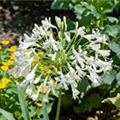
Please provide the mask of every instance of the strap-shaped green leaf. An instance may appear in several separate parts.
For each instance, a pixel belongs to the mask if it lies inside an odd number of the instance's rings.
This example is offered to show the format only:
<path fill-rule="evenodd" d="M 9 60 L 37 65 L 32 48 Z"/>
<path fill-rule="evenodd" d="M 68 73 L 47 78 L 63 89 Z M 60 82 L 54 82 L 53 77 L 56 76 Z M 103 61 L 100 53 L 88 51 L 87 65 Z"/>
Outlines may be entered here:
<path fill-rule="evenodd" d="M 43 103 L 43 119 L 46 120 L 50 120 L 47 112 L 47 108 L 45 103 Z"/>
<path fill-rule="evenodd" d="M 13 116 L 8 112 L 0 108 L 0 112 L 6 119 L 11 120 L 15 120 Z"/>
<path fill-rule="evenodd" d="M 24 119 L 25 120 L 30 120 L 28 111 L 26 103 L 24 99 L 23 93 L 19 85 L 18 84 L 17 88 L 19 101 L 21 106 L 22 111 Z"/>

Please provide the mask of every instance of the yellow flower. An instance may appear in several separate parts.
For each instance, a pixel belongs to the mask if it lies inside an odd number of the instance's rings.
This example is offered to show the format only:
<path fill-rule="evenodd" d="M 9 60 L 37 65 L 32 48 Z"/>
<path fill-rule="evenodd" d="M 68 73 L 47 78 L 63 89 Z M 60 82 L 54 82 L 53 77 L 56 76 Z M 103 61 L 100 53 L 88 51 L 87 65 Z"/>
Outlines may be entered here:
<path fill-rule="evenodd" d="M 51 65 L 51 68 L 55 68 L 55 66 L 53 65 Z"/>
<path fill-rule="evenodd" d="M 34 62 L 38 62 L 38 58 L 34 58 L 33 61 Z"/>
<path fill-rule="evenodd" d="M 41 51 L 38 52 L 39 55 L 43 55 L 45 53 Z"/>
<path fill-rule="evenodd" d="M 48 69 L 44 74 L 44 76 L 48 75 L 53 72 L 51 70 L 51 69 Z"/>
<path fill-rule="evenodd" d="M 43 88 L 43 84 L 41 84 L 40 87 L 40 91 L 38 92 L 45 93 L 48 91 L 48 87 Z M 37 86 L 37 89 L 39 89 L 39 86 Z"/>
<path fill-rule="evenodd" d="M 44 65 L 43 64 L 39 64 L 38 66 L 41 70 L 42 69 Z"/>
<path fill-rule="evenodd" d="M 7 71 L 9 67 L 5 65 L 4 65 L 2 67 L 1 65 L 1 69 L 4 71 Z"/>
<path fill-rule="evenodd" d="M 15 62 L 13 60 L 9 60 L 6 62 L 2 62 L 2 64 L 8 66 L 13 64 Z"/>
<path fill-rule="evenodd" d="M 3 89 L 7 87 L 6 84 L 2 83 L 0 83 L 0 89 Z"/>
<path fill-rule="evenodd" d="M 11 82 L 11 80 L 7 78 L 2 78 L 1 81 L 2 83 L 6 84 L 10 82 Z"/>
<path fill-rule="evenodd" d="M 13 64 L 15 62 L 12 60 L 8 60 L 6 65 L 8 65 L 8 66 Z"/>
<path fill-rule="evenodd" d="M 0 46 L 0 51 L 2 48 L 2 46 Z"/>
<path fill-rule="evenodd" d="M 55 84 L 55 80 L 53 79 L 51 79 L 52 84 Z"/>
<path fill-rule="evenodd" d="M 4 45 L 7 45 L 11 42 L 8 40 L 3 40 L 0 42 Z"/>
<path fill-rule="evenodd" d="M 8 50 L 8 51 L 13 52 L 15 52 L 17 48 L 16 46 L 11 46 Z"/>
<path fill-rule="evenodd" d="M 36 104 L 38 107 L 42 107 L 42 103 L 37 102 Z"/>
<path fill-rule="evenodd" d="M 19 112 L 18 110 L 14 112 L 15 116 L 20 116 L 20 110 Z"/>
<path fill-rule="evenodd" d="M 12 59 L 12 61 L 15 57 L 15 55 L 13 54 L 11 54 L 10 59 Z"/>

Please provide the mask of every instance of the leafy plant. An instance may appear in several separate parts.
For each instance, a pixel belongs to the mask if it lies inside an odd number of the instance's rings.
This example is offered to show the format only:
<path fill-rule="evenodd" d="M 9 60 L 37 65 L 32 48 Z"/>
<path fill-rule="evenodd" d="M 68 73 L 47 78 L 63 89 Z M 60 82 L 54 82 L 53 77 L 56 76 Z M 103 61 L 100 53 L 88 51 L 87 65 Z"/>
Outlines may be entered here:
<path fill-rule="evenodd" d="M 111 65 L 113 61 L 109 60 L 110 50 L 107 49 L 108 43 L 107 37 L 100 33 L 99 29 L 93 29 L 91 34 L 86 32 L 85 27 L 79 27 L 78 22 L 75 23 L 75 28 L 69 31 L 68 28 L 66 17 L 63 17 L 63 22 L 59 17 L 55 17 L 56 22 L 56 26 L 51 23 L 50 19 L 45 18 L 45 20 L 42 20 L 42 24 L 40 27 L 36 24 L 31 36 L 25 35 L 25 41 L 20 41 L 20 45 L 15 53 L 16 57 L 14 67 L 8 71 L 10 75 L 13 75 L 14 77 L 19 79 L 22 75 L 23 79 L 19 86 L 25 90 L 27 96 L 31 99 L 36 103 L 38 101 L 43 104 L 45 103 L 49 104 L 49 101 L 54 101 L 51 95 L 56 96 L 56 93 L 58 90 L 59 96 L 57 94 L 58 100 L 57 111 L 55 120 L 59 120 L 61 102 L 62 94 L 65 91 L 70 90 L 72 94 L 73 99 L 80 99 L 79 95 L 81 90 L 84 94 L 87 92 L 87 86 L 96 87 L 102 84 L 101 77 L 100 75 L 106 73 L 112 69 Z M 86 85 L 83 81 L 84 86 L 85 87 L 81 88 L 79 83 L 85 79 L 86 77 Z M 44 113 L 47 112 L 43 112 L 43 119 L 49 119 Z M 25 106 L 21 103 L 22 107 L 22 111 Z M 19 92 L 19 96 L 21 95 Z M 44 107 L 43 111 L 45 111 Z M 26 116 L 26 120 L 28 119 Z M 92 101 L 92 96 L 91 99 Z M 26 109 L 24 112 L 25 113 Z"/>
<path fill-rule="evenodd" d="M 117 31 L 116 29 L 115 31 L 111 29 L 110 30 L 112 30 L 112 33 L 109 31 L 109 27 L 112 28 L 114 27 L 109 25 L 116 25 L 117 28 L 118 26 L 117 27 L 118 21 L 119 20 L 115 17 L 111 15 L 110 15 L 115 8 L 116 10 L 116 5 L 118 10 L 118 6 L 120 2 L 119 0 L 112 1 L 110 0 L 86 0 L 88 1 L 80 0 L 81 1 L 77 0 L 68 0 L 70 1 L 62 0 L 54 0 L 54 2 L 52 4 L 51 8 L 57 10 L 55 9 L 60 10 L 72 10 L 75 14 L 77 19 L 78 19 L 81 26 L 85 26 L 89 31 L 92 28 L 97 27 L 103 30 L 105 27 L 107 33 L 112 35 L 113 37 L 114 32 L 118 32 Z"/>
<path fill-rule="evenodd" d="M 87 98 L 83 97 L 85 98 L 80 102 L 83 104 L 75 104 L 73 107 L 73 108 L 76 114 L 77 113 L 81 113 L 90 112 L 95 109 L 99 108 L 101 105 L 101 100 L 102 100 L 98 94 L 94 94 L 87 96 Z"/>

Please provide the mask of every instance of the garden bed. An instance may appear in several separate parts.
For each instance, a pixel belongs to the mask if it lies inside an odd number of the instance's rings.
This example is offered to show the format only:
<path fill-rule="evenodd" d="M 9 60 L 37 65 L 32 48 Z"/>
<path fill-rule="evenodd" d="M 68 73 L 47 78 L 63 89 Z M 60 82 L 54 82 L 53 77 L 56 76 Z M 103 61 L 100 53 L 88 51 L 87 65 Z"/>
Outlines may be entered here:
<path fill-rule="evenodd" d="M 35 23 L 39 25 L 40 25 L 40 21 L 44 19 L 46 17 L 50 17 L 52 18 L 56 16 L 60 16 L 61 17 L 66 16 L 71 18 L 72 20 L 75 17 L 72 11 L 65 11 L 61 10 L 61 11 L 50 10 L 51 2 L 44 2 L 40 1 L 42 2 L 22 2 L 14 3 L 13 6 L 10 2 L 2 3 L 1 1 L 0 10 L 0 40 L 10 40 L 12 44 L 18 45 L 18 41 L 23 35 L 25 33 L 29 35 L 30 35 Z M 69 106 L 67 109 L 67 110 L 63 108 L 61 110 L 61 115 L 60 120 L 115 120 L 120 117 L 120 110 L 115 107 L 114 105 L 110 104 L 102 104 L 102 106 L 98 109 L 93 110 L 93 112 L 87 113 L 89 112 L 78 114 L 74 113 L 72 109 L 73 106 Z M 50 114 L 50 118 L 53 120 L 55 119 L 56 103 L 55 103 L 53 108 L 55 108 Z"/>

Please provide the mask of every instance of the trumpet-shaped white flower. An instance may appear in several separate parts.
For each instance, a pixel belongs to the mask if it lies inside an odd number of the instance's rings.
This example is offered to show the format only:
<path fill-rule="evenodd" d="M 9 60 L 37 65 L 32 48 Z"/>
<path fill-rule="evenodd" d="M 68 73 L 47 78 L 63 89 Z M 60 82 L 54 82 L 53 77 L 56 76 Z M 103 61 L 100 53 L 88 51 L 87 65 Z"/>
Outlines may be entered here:
<path fill-rule="evenodd" d="M 64 33 L 65 37 L 65 38 L 69 43 L 71 40 L 70 36 L 66 33 Z"/>
<path fill-rule="evenodd" d="M 32 84 L 31 84 L 27 86 L 26 90 L 26 94 L 30 96 L 32 95 L 34 85 Z"/>
<path fill-rule="evenodd" d="M 100 44 L 97 44 L 91 43 L 87 46 L 89 47 L 97 52 L 98 51 L 100 50 Z"/>
<path fill-rule="evenodd" d="M 68 86 L 70 85 L 73 93 L 73 98 L 76 99 L 79 93 L 79 91 L 77 89 L 77 83 L 81 80 L 79 76 L 77 75 L 75 70 L 73 69 L 69 63 L 68 62 L 68 66 L 70 71 L 68 72 L 69 73 L 64 75 L 63 73 L 60 73 L 60 77 L 57 77 L 56 80 L 58 82 L 58 86 L 65 89 L 66 90 L 68 90 Z"/>
<path fill-rule="evenodd" d="M 14 53 L 16 57 L 14 62 L 15 66 L 15 67 L 9 70 L 8 73 L 12 75 L 16 78 L 18 78 L 22 76 L 26 77 L 28 73 L 29 73 L 31 69 L 31 65 L 33 60 L 33 58 L 30 58 L 30 56 L 33 52 L 33 50 L 28 51 L 24 51 L 20 50 L 21 51 L 17 51 Z"/>
<path fill-rule="evenodd" d="M 92 66 L 88 67 L 87 68 L 89 73 L 90 74 L 86 76 L 91 80 L 93 86 L 95 87 L 100 85 L 100 76 L 94 71 L 95 70 L 90 67 Z"/>
<path fill-rule="evenodd" d="M 86 27 L 79 27 L 76 32 L 77 32 L 77 35 L 81 35 L 79 36 L 84 37 L 85 33 L 86 35 L 85 28 Z"/>
<path fill-rule="evenodd" d="M 79 97 L 77 96 L 81 93 L 77 90 L 77 83 L 73 82 L 75 83 L 71 84 L 71 87 L 74 100 L 75 99 Z"/>
<path fill-rule="evenodd" d="M 31 96 L 32 100 L 35 101 L 36 101 L 39 96 L 39 92 L 40 88 L 34 92 Z"/>
<path fill-rule="evenodd" d="M 80 78 L 82 79 L 86 74 L 83 70 L 84 69 L 80 68 L 76 63 L 75 66 L 75 67 Z"/>
<path fill-rule="evenodd" d="M 71 57 L 74 59 L 74 63 L 79 63 L 80 64 L 82 68 L 84 68 L 84 64 L 85 60 L 82 58 L 82 54 L 78 53 L 73 47 L 73 53 L 74 57 Z"/>
<path fill-rule="evenodd" d="M 39 83 L 40 80 L 42 76 L 42 74 L 38 76 L 33 82 L 33 84 L 35 84 Z"/>
<path fill-rule="evenodd" d="M 51 22 L 50 17 L 49 19 L 45 18 L 45 20 L 42 20 L 42 26 L 45 28 L 56 28 L 56 26 L 52 25 Z"/>
<path fill-rule="evenodd" d="M 106 57 L 110 55 L 110 50 L 99 50 L 95 52 L 97 52 L 97 53 L 104 57 Z"/>
<path fill-rule="evenodd" d="M 20 40 L 19 43 L 20 43 L 19 48 L 20 49 L 26 50 L 28 48 L 32 46 L 36 45 L 35 40 L 35 39 L 32 35 L 30 38 L 28 35 L 24 34 L 25 40 L 24 41 Z"/>
<path fill-rule="evenodd" d="M 68 90 L 68 80 L 65 78 L 67 77 L 62 74 L 64 73 L 60 73 L 60 77 L 56 77 L 55 80 L 57 81 L 58 85 L 60 88 L 65 88 L 63 89 Z"/>
<path fill-rule="evenodd" d="M 54 51 L 58 51 L 60 44 L 59 46 L 59 42 L 55 41 L 53 38 L 52 33 L 49 38 L 50 39 L 48 39 L 43 43 L 43 47 L 44 49 L 48 48 L 52 48 Z"/>
<path fill-rule="evenodd" d="M 50 60 L 54 61 L 56 57 L 56 53 L 52 54 L 48 54 L 48 56 L 52 59 Z"/>
<path fill-rule="evenodd" d="M 25 80 L 20 84 L 20 86 L 25 87 L 29 84 L 32 83 L 33 83 L 35 75 L 35 71 L 37 67 L 37 65 L 36 65 L 31 72 L 27 75 Z"/>
<path fill-rule="evenodd" d="M 95 65 L 99 66 L 102 70 L 104 72 L 106 72 L 112 69 L 112 62 L 114 61 L 103 61 L 98 58 L 97 57 L 97 62 L 96 60 Z"/>

